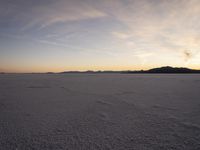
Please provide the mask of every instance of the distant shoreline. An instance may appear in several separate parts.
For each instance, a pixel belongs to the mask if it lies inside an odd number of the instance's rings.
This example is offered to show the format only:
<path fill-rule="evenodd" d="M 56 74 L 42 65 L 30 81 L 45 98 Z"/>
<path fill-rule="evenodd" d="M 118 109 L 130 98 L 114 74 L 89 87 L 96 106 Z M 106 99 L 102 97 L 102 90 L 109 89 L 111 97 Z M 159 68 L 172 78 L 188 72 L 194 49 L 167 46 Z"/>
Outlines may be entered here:
<path fill-rule="evenodd" d="M 24 73 L 14 73 L 0 72 L 0 74 L 110 74 L 108 73 L 117 74 L 200 74 L 200 70 L 196 70 L 187 68 L 179 67 L 181 68 L 175 67 L 166 66 L 166 67 L 155 68 L 147 70 L 143 70 L 137 71 L 132 70 L 116 71 L 90 71 L 92 70 L 86 71 L 72 71 L 56 72 L 46 72 L 44 73 L 40 72 Z"/>

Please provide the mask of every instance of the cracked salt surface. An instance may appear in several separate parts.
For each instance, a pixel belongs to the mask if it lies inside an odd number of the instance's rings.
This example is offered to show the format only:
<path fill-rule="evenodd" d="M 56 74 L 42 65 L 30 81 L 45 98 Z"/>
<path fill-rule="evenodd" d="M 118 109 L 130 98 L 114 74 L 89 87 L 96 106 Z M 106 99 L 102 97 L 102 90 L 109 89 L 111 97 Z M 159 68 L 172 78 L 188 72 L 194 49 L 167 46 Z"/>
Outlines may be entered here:
<path fill-rule="evenodd" d="M 166 75 L 122 74 L 19 74 L 2 74 L 0 77 L 0 149 L 3 150 L 51 149 L 88 150 L 105 150 L 109 149 L 122 150 L 146 150 L 154 150 L 158 149 L 167 150 L 171 149 L 182 150 L 194 150 L 200 149 L 200 85 L 198 81 L 200 81 L 200 75 Z"/>

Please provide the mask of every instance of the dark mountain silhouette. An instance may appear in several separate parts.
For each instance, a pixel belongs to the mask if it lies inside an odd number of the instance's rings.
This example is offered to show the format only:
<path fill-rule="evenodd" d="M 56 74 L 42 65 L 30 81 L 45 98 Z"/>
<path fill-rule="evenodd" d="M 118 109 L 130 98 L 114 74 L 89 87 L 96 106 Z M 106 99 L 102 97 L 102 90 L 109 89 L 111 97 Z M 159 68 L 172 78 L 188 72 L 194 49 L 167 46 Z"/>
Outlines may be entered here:
<path fill-rule="evenodd" d="M 187 73 L 200 73 L 200 70 L 196 70 L 187 68 L 179 67 L 181 68 L 176 67 L 164 66 L 166 67 L 155 68 L 148 70 L 132 71 L 131 70 L 125 71 L 70 71 L 60 72 L 63 73 L 92 73 L 90 74 L 99 73 L 135 73 L 133 74 L 139 73 L 143 73 L 147 74 L 154 73 L 180 73 L 184 74 Z"/>
<path fill-rule="evenodd" d="M 60 73 L 86 73 L 90 74 L 101 73 L 120 73 L 124 71 L 108 71 L 110 70 L 106 71 L 93 71 L 90 70 L 86 71 L 65 71 Z"/>
<path fill-rule="evenodd" d="M 176 67 L 164 66 L 166 67 L 155 68 L 148 70 L 142 71 L 144 70 L 138 71 L 129 71 L 126 73 L 183 73 L 181 74 L 190 73 L 200 73 L 200 70 L 196 70 L 187 68 L 179 67 L 181 68 Z"/>
<path fill-rule="evenodd" d="M 167 67 L 163 67 L 151 69 L 146 72 L 149 73 L 200 73 L 200 70 L 195 70 L 187 68 L 179 68 L 175 67 L 174 69 L 174 67 L 166 66 Z"/>

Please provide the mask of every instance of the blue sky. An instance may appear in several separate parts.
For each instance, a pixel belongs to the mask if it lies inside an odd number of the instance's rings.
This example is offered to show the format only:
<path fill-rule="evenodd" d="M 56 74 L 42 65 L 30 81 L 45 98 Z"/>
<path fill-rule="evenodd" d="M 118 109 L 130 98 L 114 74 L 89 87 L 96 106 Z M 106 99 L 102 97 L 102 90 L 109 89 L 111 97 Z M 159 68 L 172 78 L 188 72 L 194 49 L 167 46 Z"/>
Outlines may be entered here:
<path fill-rule="evenodd" d="M 200 69 L 200 10 L 200 0 L 194 0 L 121 0 L 49 0 L 4 0 L 0 2 L 0 71 L 15 72 L 39 72 L 54 71 L 56 72 L 68 70 L 132 70 L 145 69 L 167 65 Z"/>

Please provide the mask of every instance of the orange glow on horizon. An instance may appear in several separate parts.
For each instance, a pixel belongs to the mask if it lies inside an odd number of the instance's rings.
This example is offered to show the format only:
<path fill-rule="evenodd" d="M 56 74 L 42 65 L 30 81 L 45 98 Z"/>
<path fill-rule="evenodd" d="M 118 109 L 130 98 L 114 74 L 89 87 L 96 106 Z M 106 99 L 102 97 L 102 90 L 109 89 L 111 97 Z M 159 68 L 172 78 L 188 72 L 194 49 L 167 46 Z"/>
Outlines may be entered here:
<path fill-rule="evenodd" d="M 118 71 L 135 70 L 146 70 L 154 68 L 162 67 L 164 66 L 73 66 L 73 67 L 68 66 L 66 67 L 40 67 L 22 68 L 17 68 L 11 67 L 8 69 L 0 69 L 0 72 L 11 73 L 41 73 L 52 72 L 57 73 L 67 71 L 89 71 L 87 70 L 96 71 Z M 185 68 L 187 68 L 199 70 L 200 68 L 198 65 L 196 66 L 190 66 Z M 171 66 L 174 67 L 185 67 L 183 66 Z M 163 65 L 166 66 L 170 66 L 168 65 Z"/>

